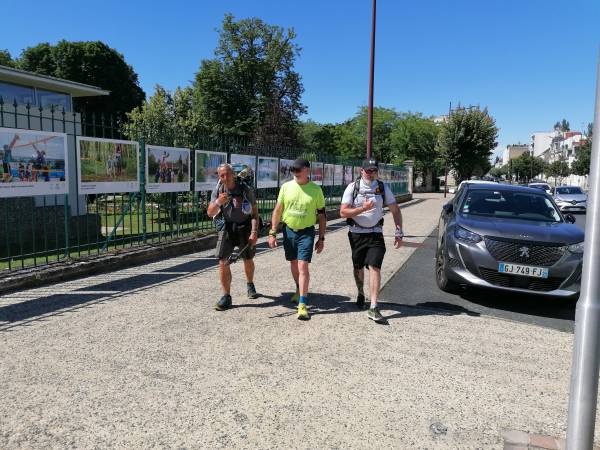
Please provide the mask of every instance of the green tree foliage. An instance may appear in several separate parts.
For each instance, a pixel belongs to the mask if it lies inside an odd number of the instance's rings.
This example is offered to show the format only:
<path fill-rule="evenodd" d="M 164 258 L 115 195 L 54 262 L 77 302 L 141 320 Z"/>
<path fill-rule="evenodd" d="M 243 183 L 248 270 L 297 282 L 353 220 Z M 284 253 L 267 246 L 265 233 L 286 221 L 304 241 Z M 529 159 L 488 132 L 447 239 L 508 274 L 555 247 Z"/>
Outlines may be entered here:
<path fill-rule="evenodd" d="M 546 169 L 546 164 L 542 158 L 534 157 L 529 153 L 525 153 L 517 158 L 513 159 L 511 163 L 512 173 L 517 174 L 520 180 L 530 180 L 540 174 L 545 173 Z"/>
<path fill-rule="evenodd" d="M 573 174 L 582 176 L 589 175 L 590 171 L 591 155 L 591 148 L 592 142 L 589 138 L 584 144 L 578 147 L 575 151 L 575 160 L 573 161 L 571 169 Z"/>
<path fill-rule="evenodd" d="M 431 119 L 425 118 L 419 113 L 406 113 L 400 115 L 391 133 L 391 141 L 393 150 L 392 159 L 395 162 L 410 159 L 415 162 L 415 171 L 425 173 L 435 173 L 438 168 L 436 165 L 440 155 L 437 146 L 439 132 L 439 128 Z"/>
<path fill-rule="evenodd" d="M 110 96 L 83 97 L 74 99 L 75 108 L 80 111 L 114 113 L 127 113 L 144 102 L 145 95 L 138 82 L 138 76 L 120 53 L 100 41 L 74 42 L 63 40 L 54 45 L 44 43 L 25 49 L 17 60 L 16 64 L 18 68 L 40 74 L 52 76 L 99 87 L 110 91 Z"/>
<path fill-rule="evenodd" d="M 311 120 L 300 123 L 299 132 L 299 144 L 309 152 L 317 154 L 338 154 L 338 149 L 336 146 L 336 126 L 331 124 L 319 124 Z"/>
<path fill-rule="evenodd" d="M 15 63 L 10 54 L 7 50 L 0 50 L 0 65 L 11 67 L 14 67 Z"/>
<path fill-rule="evenodd" d="M 493 167 L 490 169 L 489 174 L 493 177 L 497 178 L 506 177 L 508 174 L 508 165 L 505 165 L 501 167 Z"/>
<path fill-rule="evenodd" d="M 193 108 L 193 93 L 191 88 L 178 88 L 173 95 L 161 86 L 157 84 L 154 94 L 141 106 L 135 108 L 127 115 L 129 119 L 125 131 L 130 138 L 144 137 L 148 143 L 170 146 L 189 146 L 193 144 L 200 132 L 204 131 L 200 118 Z"/>
<path fill-rule="evenodd" d="M 566 119 L 562 119 L 562 121 L 556 122 L 554 126 L 554 130 L 559 131 L 565 132 L 570 131 L 570 126 L 569 122 Z"/>
<path fill-rule="evenodd" d="M 450 114 L 449 120 L 441 125 L 438 142 L 439 149 L 453 170 L 458 181 L 462 181 L 478 175 L 487 173 L 491 166 L 489 159 L 492 151 L 497 145 L 496 139 L 498 135 L 498 129 L 495 124 L 495 120 L 489 115 L 487 109 L 459 107 Z"/>
<path fill-rule="evenodd" d="M 547 166 L 546 173 L 547 177 L 554 177 L 556 182 L 558 178 L 562 178 L 568 176 L 571 172 L 568 162 L 561 155 L 561 158 L 551 163 Z"/>
<path fill-rule="evenodd" d="M 300 100 L 303 90 L 300 75 L 292 69 L 301 49 L 293 42 L 296 37 L 294 30 L 268 24 L 257 18 L 236 21 L 230 13 L 224 18 L 214 59 L 202 61 L 193 85 L 196 107 L 212 134 L 230 134 L 252 136 L 261 141 L 293 144 L 297 143 L 298 117 L 307 110 Z"/>

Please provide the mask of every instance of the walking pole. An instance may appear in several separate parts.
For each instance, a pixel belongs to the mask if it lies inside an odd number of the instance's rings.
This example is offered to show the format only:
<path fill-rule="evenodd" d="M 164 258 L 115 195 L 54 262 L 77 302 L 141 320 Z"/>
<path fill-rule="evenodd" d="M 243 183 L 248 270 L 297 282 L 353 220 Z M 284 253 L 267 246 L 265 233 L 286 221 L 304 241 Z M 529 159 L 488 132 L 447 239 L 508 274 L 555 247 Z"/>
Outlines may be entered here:
<path fill-rule="evenodd" d="M 566 448 L 570 450 L 592 449 L 594 436 L 598 386 L 600 326 L 600 247 L 600 51 L 599 53 L 596 92 L 594 126 L 590 172 L 590 187 L 586 223 L 581 292 L 576 309 L 575 332 L 571 374 Z"/>

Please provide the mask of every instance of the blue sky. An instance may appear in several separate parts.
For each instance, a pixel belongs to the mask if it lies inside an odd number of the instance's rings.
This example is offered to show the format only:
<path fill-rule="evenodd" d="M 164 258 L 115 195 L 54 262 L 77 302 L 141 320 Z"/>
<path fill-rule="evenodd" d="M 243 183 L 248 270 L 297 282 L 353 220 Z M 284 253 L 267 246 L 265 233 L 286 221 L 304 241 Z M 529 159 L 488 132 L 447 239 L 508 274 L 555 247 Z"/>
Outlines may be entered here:
<path fill-rule="evenodd" d="M 389 0 L 378 0 L 375 105 L 433 115 L 446 114 L 450 102 L 487 106 L 500 128 L 499 149 L 511 143 L 528 142 L 532 132 L 548 130 L 563 117 L 570 121 L 572 129 L 580 129 L 593 119 L 594 91 L 600 36 L 600 3 L 595 0 L 435 0 L 426 2 Z M 3 0 L 0 48 L 6 48 L 16 57 L 24 47 L 61 40 L 102 40 L 122 53 L 139 75 L 142 88 L 151 96 L 155 83 L 171 89 L 189 84 L 203 59 L 212 57 L 217 40 L 217 30 L 225 12 L 231 12 L 238 18 L 259 17 L 270 23 L 295 28 L 302 51 L 296 67 L 302 77 L 305 89 L 303 100 L 308 108 L 307 118 L 320 122 L 340 122 L 352 116 L 358 107 L 367 103 L 371 0 L 266 0 L 172 1 L 148 8 L 149 2 L 104 0 L 101 4 L 67 0 L 60 2 Z"/>

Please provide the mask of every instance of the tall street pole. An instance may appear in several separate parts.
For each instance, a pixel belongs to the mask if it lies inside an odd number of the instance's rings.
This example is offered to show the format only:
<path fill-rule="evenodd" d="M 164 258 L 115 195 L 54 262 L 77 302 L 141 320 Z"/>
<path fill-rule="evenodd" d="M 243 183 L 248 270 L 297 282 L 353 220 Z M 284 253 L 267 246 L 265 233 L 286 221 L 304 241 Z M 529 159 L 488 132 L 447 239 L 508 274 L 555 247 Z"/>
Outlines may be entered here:
<path fill-rule="evenodd" d="M 375 50 L 375 41 L 376 19 L 376 0 L 372 0 L 372 20 L 371 43 L 370 70 L 369 92 L 368 111 L 367 136 L 367 152 L 366 156 L 368 160 L 372 153 L 372 137 L 373 115 L 373 104 L 374 82 L 374 72 Z"/>
<path fill-rule="evenodd" d="M 570 450 L 591 449 L 593 445 L 597 400 L 600 353 L 600 51 L 598 57 L 594 126 L 589 181 L 590 185 L 586 223 L 581 292 L 576 308 L 575 335 L 571 374 L 566 448 Z"/>

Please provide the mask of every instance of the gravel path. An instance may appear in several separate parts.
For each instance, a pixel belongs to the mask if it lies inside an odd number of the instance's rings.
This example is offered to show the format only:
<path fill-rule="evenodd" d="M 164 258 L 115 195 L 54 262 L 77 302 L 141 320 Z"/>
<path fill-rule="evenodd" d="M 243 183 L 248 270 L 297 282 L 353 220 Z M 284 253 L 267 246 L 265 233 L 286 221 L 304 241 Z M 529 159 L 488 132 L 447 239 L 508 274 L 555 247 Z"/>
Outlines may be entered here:
<path fill-rule="evenodd" d="M 311 321 L 299 322 L 288 299 L 294 287 L 281 249 L 262 251 L 257 258 L 256 286 L 263 298 L 246 300 L 242 263 L 234 264 L 233 309 L 218 313 L 211 308 L 219 295 L 214 259 L 204 252 L 122 271 L 0 297 L 0 449 L 35 448 L 502 448 L 501 430 L 514 429 L 564 437 L 572 340 L 572 334 L 480 316 L 446 314 L 399 305 L 383 305 L 382 313 L 390 319 L 388 326 L 377 326 L 353 306 L 354 289 L 346 230 L 342 227 L 327 234 L 325 251 L 312 263 Z M 406 240 L 420 243 L 435 228 L 443 198 L 433 194 L 421 196 L 403 208 L 406 234 L 420 236 Z M 393 251 L 390 238 L 382 275 L 388 280 L 415 250 L 412 246 Z M 387 233 L 392 235 L 392 217 L 386 220 Z M 433 274 L 433 266 L 423 268 Z"/>

